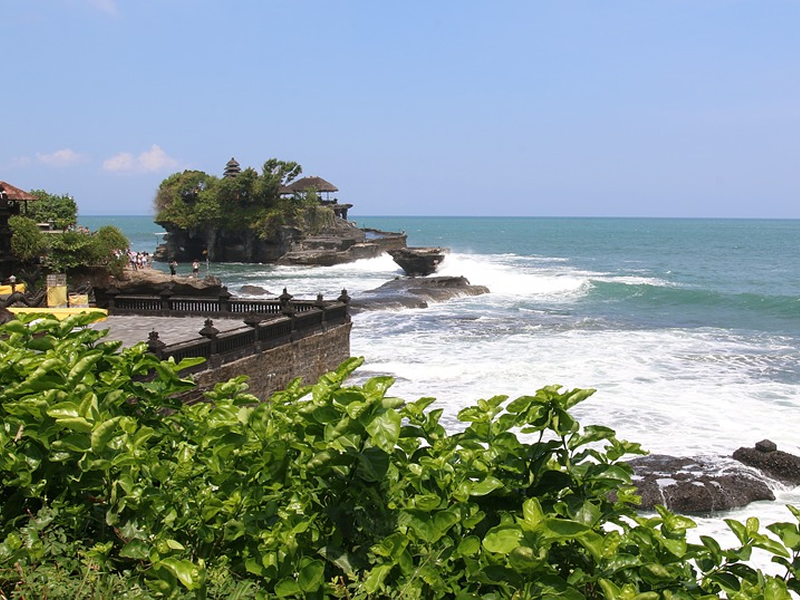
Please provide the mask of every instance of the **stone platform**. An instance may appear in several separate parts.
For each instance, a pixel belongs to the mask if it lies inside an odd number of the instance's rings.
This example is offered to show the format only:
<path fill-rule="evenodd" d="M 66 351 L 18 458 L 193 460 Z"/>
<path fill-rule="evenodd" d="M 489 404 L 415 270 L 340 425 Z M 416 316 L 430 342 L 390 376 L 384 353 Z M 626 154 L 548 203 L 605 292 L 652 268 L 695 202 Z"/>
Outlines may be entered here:
<path fill-rule="evenodd" d="M 123 347 L 130 347 L 139 342 L 147 342 L 149 332 L 154 330 L 158 332 L 160 340 L 169 345 L 201 337 L 198 332 L 204 327 L 205 317 L 158 317 L 127 315 L 120 316 L 109 316 L 106 320 L 92 324 L 92 328 L 98 330 L 108 329 L 109 333 L 106 339 L 123 341 Z M 244 327 L 243 321 L 232 319 L 216 319 L 213 326 L 222 332 Z"/>

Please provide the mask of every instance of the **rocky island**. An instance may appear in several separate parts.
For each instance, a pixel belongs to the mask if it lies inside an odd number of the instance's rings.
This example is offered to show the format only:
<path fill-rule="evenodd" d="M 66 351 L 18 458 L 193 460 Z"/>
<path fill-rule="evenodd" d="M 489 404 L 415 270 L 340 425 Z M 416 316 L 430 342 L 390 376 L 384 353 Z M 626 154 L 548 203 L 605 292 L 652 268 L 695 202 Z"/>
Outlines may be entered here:
<path fill-rule="evenodd" d="M 221 178 L 199 171 L 186 171 L 174 174 L 162 182 L 155 197 L 156 221 L 169 233 L 155 256 L 162 261 L 176 260 L 183 262 L 206 259 L 216 262 L 273 263 L 326 266 L 378 256 L 384 252 L 406 247 L 406 234 L 359 228 L 346 218 L 351 205 L 339 203 L 337 198 L 330 199 L 330 194 L 338 192 L 337 188 L 320 177 L 295 178 L 303 171 L 297 163 L 271 159 L 265 162 L 260 174 L 253 168 L 242 169 L 233 157 L 227 164 Z"/>

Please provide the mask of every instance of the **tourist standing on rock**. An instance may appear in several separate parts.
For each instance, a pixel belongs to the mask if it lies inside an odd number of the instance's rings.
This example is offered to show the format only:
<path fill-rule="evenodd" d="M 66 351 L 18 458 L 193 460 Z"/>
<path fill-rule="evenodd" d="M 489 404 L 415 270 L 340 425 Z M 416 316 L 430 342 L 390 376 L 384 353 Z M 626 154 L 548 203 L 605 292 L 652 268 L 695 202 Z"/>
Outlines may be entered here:
<path fill-rule="evenodd" d="M 192 264 L 192 270 L 193 276 L 194 278 L 198 278 L 199 270 L 199 260 L 195 259 Z"/>
<path fill-rule="evenodd" d="M 177 263 L 174 259 L 169 263 L 170 273 L 173 278 L 176 274 Z"/>

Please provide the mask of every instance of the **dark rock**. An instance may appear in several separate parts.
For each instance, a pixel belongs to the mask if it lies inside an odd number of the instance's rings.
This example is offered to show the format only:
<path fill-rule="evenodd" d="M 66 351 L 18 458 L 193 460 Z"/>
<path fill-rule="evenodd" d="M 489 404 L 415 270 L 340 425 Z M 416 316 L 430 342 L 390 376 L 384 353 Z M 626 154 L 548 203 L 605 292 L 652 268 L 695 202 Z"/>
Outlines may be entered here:
<path fill-rule="evenodd" d="M 800 485 L 800 457 L 779 450 L 767 451 L 759 450 L 758 445 L 754 448 L 739 448 L 733 454 L 733 458 L 743 464 L 757 469 L 769 477 L 784 484 L 794 486 Z"/>
<path fill-rule="evenodd" d="M 140 295 L 155 296 L 167 294 L 174 296 L 184 296 L 217 297 L 230 295 L 222 285 L 218 278 L 207 276 L 203 279 L 181 276 L 172 276 L 156 269 L 142 269 L 138 270 L 126 270 L 120 278 L 108 277 L 105 281 L 95 280 L 93 289 L 98 307 L 108 307 L 109 290 L 118 295 Z"/>
<path fill-rule="evenodd" d="M 4 307 L 0 305 L 0 325 L 4 324 L 16 318 L 16 316 L 10 311 Z"/>
<path fill-rule="evenodd" d="M 643 501 L 639 508 L 650 510 L 657 504 L 665 505 L 670 510 L 681 513 L 701 513 L 728 510 L 746 505 L 754 501 L 776 499 L 766 482 L 755 473 L 731 461 L 696 458 L 675 457 L 664 455 L 650 455 L 628 461 L 634 471 L 634 484 Z"/>
<path fill-rule="evenodd" d="M 327 266 L 380 256 L 384 251 L 406 246 L 406 235 L 402 233 L 384 232 L 372 229 L 360 229 L 355 224 L 340 218 L 335 218 L 329 223 L 320 225 L 313 234 L 307 229 L 287 225 L 280 227 L 266 236 L 254 229 L 232 230 L 217 229 L 184 230 L 169 222 L 158 223 L 168 231 L 164 244 L 160 246 L 156 254 L 158 260 L 190 261 L 203 256 L 214 262 L 274 263 L 297 265 Z"/>
<path fill-rule="evenodd" d="M 321 248 L 309 249 L 287 252 L 277 262 L 281 264 L 315 266 L 330 266 L 352 262 L 356 260 L 379 257 L 385 250 L 378 244 L 372 243 L 358 243 L 351 245 L 347 248 L 342 250 Z"/>
<path fill-rule="evenodd" d="M 272 296 L 273 294 L 269 291 L 259 286 L 249 285 L 244 285 L 239 289 L 240 293 L 249 295 L 266 296 Z"/>
<path fill-rule="evenodd" d="M 766 439 L 755 444 L 755 449 L 761 452 L 773 452 L 777 450 L 777 446 L 773 441 Z"/>
<path fill-rule="evenodd" d="M 435 272 L 447 253 L 449 253 L 449 249 L 438 247 L 410 247 L 390 250 L 388 252 L 394 260 L 405 272 L 408 276 L 426 276 Z"/>
<path fill-rule="evenodd" d="M 415 308 L 426 308 L 428 301 L 439 302 L 458 297 L 473 296 L 490 292 L 485 286 L 471 285 L 465 277 L 430 277 L 428 278 L 399 278 L 387 282 L 376 289 L 364 292 L 351 300 L 350 304 L 351 312 L 355 313 L 365 310 Z"/>

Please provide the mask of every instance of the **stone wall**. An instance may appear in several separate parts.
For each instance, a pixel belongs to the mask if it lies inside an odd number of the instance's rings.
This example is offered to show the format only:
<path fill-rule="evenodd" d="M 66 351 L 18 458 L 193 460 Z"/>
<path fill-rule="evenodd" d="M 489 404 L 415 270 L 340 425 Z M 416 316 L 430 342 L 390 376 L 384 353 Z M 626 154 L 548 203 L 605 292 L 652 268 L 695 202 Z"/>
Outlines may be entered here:
<path fill-rule="evenodd" d="M 319 333 L 307 336 L 253 356 L 249 356 L 226 364 L 218 368 L 199 372 L 195 376 L 199 388 L 209 388 L 218 382 L 225 381 L 239 375 L 245 375 L 249 377 L 250 392 L 262 400 L 268 399 L 271 394 L 285 388 L 288 383 L 297 377 L 301 377 L 306 384 L 313 384 L 322 375 L 334 369 L 344 361 L 350 357 L 350 332 L 352 324 L 348 322 L 342 325 L 331 327 Z"/>

